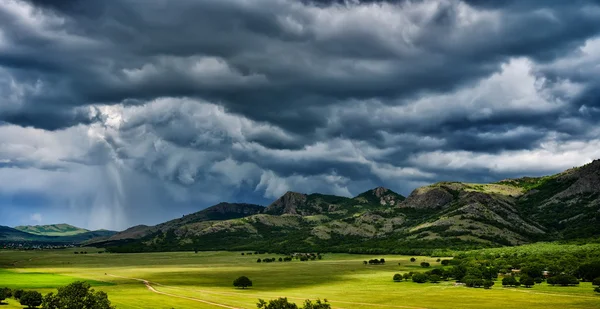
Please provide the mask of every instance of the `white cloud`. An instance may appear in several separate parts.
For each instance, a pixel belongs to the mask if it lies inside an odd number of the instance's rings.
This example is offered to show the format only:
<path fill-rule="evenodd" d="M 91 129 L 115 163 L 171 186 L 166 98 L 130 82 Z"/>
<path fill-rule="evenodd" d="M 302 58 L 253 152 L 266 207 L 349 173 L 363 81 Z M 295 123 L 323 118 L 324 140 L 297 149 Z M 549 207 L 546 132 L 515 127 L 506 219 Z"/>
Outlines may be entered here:
<path fill-rule="evenodd" d="M 31 220 L 29 221 L 36 222 L 34 223 L 38 224 L 42 223 L 43 219 L 42 215 L 39 213 L 34 213 L 33 215 L 32 213 L 29 219 Z"/>

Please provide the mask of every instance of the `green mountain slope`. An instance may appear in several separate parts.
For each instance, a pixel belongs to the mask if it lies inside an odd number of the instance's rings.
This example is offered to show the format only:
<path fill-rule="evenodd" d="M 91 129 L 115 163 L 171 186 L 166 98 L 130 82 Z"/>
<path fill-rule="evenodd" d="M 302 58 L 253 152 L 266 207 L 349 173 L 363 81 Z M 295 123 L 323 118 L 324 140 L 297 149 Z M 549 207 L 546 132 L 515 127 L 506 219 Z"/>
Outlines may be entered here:
<path fill-rule="evenodd" d="M 232 209 L 234 215 L 224 210 L 220 217 L 209 217 L 204 211 L 153 227 L 136 227 L 113 236 L 105 245 L 114 251 L 225 250 L 256 250 L 285 252 L 304 251 L 427 253 L 439 248 L 459 249 L 516 245 L 538 241 L 600 236 L 600 160 L 590 164 L 548 177 L 512 179 L 490 184 L 477 184 L 453 182 L 438 183 L 416 189 L 406 198 L 390 190 L 380 187 L 360 194 L 353 198 L 319 194 L 286 193 L 264 209 L 259 206 L 239 205 Z"/>
<path fill-rule="evenodd" d="M 53 224 L 53 225 L 17 226 L 15 229 L 28 233 L 36 235 L 49 236 L 70 236 L 84 233 L 89 232 L 89 230 L 76 227 L 71 225 L 65 224 Z"/>

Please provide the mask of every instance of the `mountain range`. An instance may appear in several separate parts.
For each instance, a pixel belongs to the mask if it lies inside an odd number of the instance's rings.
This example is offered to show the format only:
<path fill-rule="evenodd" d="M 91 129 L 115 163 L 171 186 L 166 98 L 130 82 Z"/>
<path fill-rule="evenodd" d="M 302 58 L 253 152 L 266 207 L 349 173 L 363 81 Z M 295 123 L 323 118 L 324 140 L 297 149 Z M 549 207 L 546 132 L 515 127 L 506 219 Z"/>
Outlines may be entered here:
<path fill-rule="evenodd" d="M 589 164 L 551 176 L 510 179 L 488 184 L 442 182 L 419 188 L 406 197 L 382 187 L 372 189 L 352 198 L 329 195 L 288 192 L 266 207 L 251 204 L 221 203 L 198 212 L 154 226 L 135 226 L 101 241 L 93 240 L 89 243 L 119 252 L 194 250 L 255 250 L 273 252 L 315 251 L 356 252 L 427 253 L 437 249 L 461 249 L 522 244 L 545 240 L 570 239 L 600 236 L 600 159 Z"/>

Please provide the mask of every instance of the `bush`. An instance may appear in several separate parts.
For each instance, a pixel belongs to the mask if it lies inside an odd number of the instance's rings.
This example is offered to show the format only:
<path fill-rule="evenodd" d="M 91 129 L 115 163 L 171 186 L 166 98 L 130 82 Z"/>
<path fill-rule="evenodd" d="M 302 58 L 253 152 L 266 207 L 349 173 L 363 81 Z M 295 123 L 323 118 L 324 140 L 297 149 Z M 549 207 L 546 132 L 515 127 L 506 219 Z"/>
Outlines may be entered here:
<path fill-rule="evenodd" d="M 446 260 L 442 260 L 441 263 L 441 265 L 446 266 L 448 266 L 450 264 L 450 260 L 444 259 Z"/>
<path fill-rule="evenodd" d="M 543 282 L 543 278 L 539 277 L 535 277 L 537 278 L 534 278 L 535 283 L 537 284 L 541 284 Z"/>
<path fill-rule="evenodd" d="M 491 288 L 495 283 L 494 281 L 490 280 L 484 280 L 484 281 L 483 285 L 484 289 L 491 289 Z"/>
<path fill-rule="evenodd" d="M 437 283 L 441 281 L 441 279 L 439 275 L 436 275 L 434 274 L 429 276 L 429 281 L 433 283 Z"/>
<path fill-rule="evenodd" d="M 252 286 L 252 282 L 249 278 L 245 276 L 242 276 L 234 280 L 233 285 L 235 287 L 240 287 L 243 289 L 247 288 L 245 287 L 250 287 Z"/>
<path fill-rule="evenodd" d="M 426 268 L 430 267 L 430 263 L 426 262 L 422 262 L 420 263 L 421 267 Z"/>
<path fill-rule="evenodd" d="M 403 278 L 404 277 L 400 274 L 395 274 L 393 277 L 393 281 L 396 282 L 401 282 Z"/>
<path fill-rule="evenodd" d="M 595 278 L 592 282 L 592 285 L 596 286 L 600 286 L 600 277 L 597 277 L 599 278 Z"/>
<path fill-rule="evenodd" d="M 412 262 L 415 262 L 416 260 L 417 259 L 413 257 L 409 260 Z"/>
<path fill-rule="evenodd" d="M 24 291 L 21 296 L 20 299 L 20 304 L 29 308 L 34 308 L 40 306 L 42 303 L 42 296 L 39 292 L 35 291 Z"/>
<path fill-rule="evenodd" d="M 600 287 L 595 287 L 594 291 L 598 293 L 600 293 Z"/>
<path fill-rule="evenodd" d="M 429 279 L 429 278 L 426 274 L 422 273 L 417 273 L 413 275 L 412 276 L 412 281 L 418 283 L 424 283 L 428 281 Z"/>

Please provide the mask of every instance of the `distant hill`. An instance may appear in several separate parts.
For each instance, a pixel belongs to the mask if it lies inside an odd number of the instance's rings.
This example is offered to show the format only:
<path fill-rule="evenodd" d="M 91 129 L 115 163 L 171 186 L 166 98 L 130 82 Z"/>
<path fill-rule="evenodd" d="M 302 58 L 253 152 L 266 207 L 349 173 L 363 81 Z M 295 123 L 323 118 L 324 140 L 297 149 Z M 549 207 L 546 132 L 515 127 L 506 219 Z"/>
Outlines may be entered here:
<path fill-rule="evenodd" d="M 36 235 L 49 236 L 70 236 L 85 233 L 90 231 L 86 229 L 80 228 L 67 224 L 54 224 L 52 225 L 37 225 L 33 226 L 29 225 L 25 226 L 19 226 L 15 227 L 15 229 L 28 233 Z"/>
<path fill-rule="evenodd" d="M 97 243 L 119 252 L 190 250 L 255 250 L 273 252 L 295 252 L 302 251 L 429 254 L 438 249 L 463 249 L 525 244 L 543 240 L 573 239 L 600 236 L 600 159 L 592 163 L 551 176 L 510 179 L 488 184 L 479 184 L 455 182 L 442 182 L 418 188 L 407 197 L 381 187 L 364 192 L 353 198 L 319 194 L 288 192 L 265 208 L 257 205 L 223 203 L 193 214 L 155 226 L 138 226 L 112 236 L 108 241 Z"/>
<path fill-rule="evenodd" d="M 105 230 L 89 231 L 71 235 L 57 236 L 39 235 L 26 232 L 17 229 L 4 226 L 0 226 L 0 242 L 28 242 L 37 243 L 60 244 L 80 244 L 93 239 L 100 241 L 101 240 L 106 240 L 106 239 L 118 232 Z"/>

